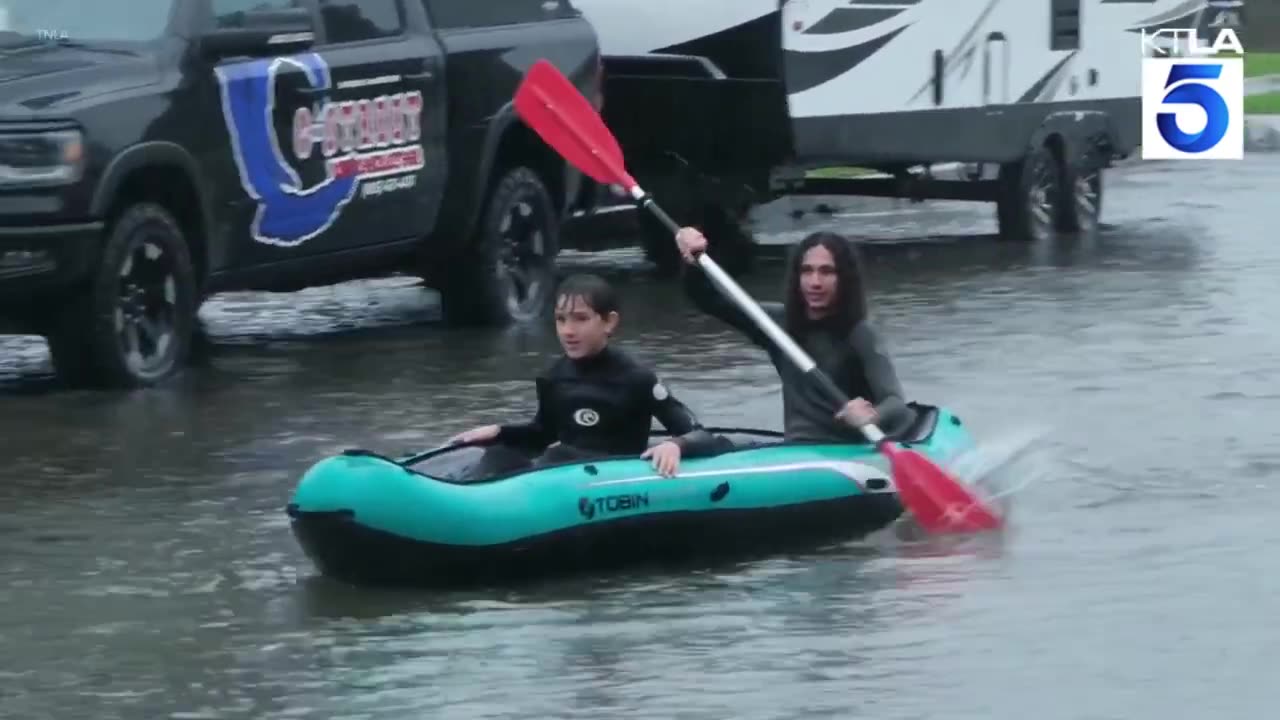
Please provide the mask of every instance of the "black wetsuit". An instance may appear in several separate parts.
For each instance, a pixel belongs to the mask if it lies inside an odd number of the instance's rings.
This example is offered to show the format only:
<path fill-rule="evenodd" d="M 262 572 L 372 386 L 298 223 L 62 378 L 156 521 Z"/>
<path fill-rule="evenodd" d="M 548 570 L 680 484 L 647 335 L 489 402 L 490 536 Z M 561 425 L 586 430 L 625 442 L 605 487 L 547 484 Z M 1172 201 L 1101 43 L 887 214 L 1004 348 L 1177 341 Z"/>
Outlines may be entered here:
<path fill-rule="evenodd" d="M 595 356 L 576 360 L 562 355 L 536 378 L 537 411 L 531 422 L 502 425 L 497 439 L 498 445 L 519 448 L 531 454 L 544 451 L 539 464 L 594 457 L 615 456 L 640 456 L 649 445 L 651 419 L 656 418 L 672 436 L 686 458 L 713 452 L 719 442 L 717 438 L 703 430 L 695 415 L 662 384 L 655 374 L 616 348 L 607 347 Z M 507 465 L 511 460 L 495 459 L 485 463 L 487 472 L 497 471 L 497 464 Z"/>
<path fill-rule="evenodd" d="M 910 428 L 917 414 L 906 402 L 891 361 L 881 346 L 880 339 L 867 321 L 860 322 L 847 332 L 825 321 L 813 321 L 793 338 L 836 385 L 851 399 L 861 397 L 874 404 L 880 417 L 878 427 L 892 437 Z M 860 431 L 834 417 L 837 409 L 747 315 L 720 294 L 699 267 L 688 267 L 683 274 L 686 294 L 704 312 L 718 318 L 742 332 L 753 342 L 767 351 L 782 381 L 784 433 L 789 442 L 867 442 Z M 781 327 L 785 327 L 784 305 L 776 302 L 761 302 L 761 309 Z"/>

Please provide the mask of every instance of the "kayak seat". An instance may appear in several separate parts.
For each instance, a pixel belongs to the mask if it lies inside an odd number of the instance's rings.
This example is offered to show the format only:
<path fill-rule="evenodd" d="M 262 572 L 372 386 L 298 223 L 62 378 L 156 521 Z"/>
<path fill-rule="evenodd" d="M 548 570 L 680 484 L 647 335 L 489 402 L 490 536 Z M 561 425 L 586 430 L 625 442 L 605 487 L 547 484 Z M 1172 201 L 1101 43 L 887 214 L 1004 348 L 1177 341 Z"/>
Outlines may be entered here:
<path fill-rule="evenodd" d="M 780 431 L 751 428 L 721 427 L 705 427 L 704 430 L 712 435 L 717 441 L 714 448 L 703 456 L 713 456 L 746 448 L 766 446 L 780 443 L 784 441 L 784 434 Z M 666 432 L 654 431 L 647 446 L 652 447 L 671 438 Z"/>
<path fill-rule="evenodd" d="M 521 473 L 538 466 L 545 467 L 563 464 L 574 464 L 588 461 L 574 458 L 571 454 L 562 457 L 552 450 L 540 457 L 509 446 L 492 446 L 482 452 L 475 448 L 459 452 L 458 456 L 447 460 L 443 457 L 435 459 L 434 467 L 429 471 L 424 467 L 415 468 L 419 472 L 426 472 L 433 477 L 448 482 L 467 484 Z M 703 428 L 715 437 L 717 442 L 711 450 L 699 457 L 717 456 L 725 453 L 786 443 L 784 433 L 780 431 L 753 428 L 707 427 Z M 910 426 L 892 437 L 903 445 L 927 441 L 936 428 L 940 417 L 939 407 L 914 403 L 907 403 L 916 413 Z M 666 432 L 654 431 L 649 442 L 650 448 L 670 437 Z M 347 455 L 378 455 L 366 450 L 348 450 Z"/>
<path fill-rule="evenodd" d="M 924 405 L 917 403 L 911 402 L 907 404 L 915 413 L 915 418 L 913 423 L 902 431 L 892 436 L 894 440 L 903 443 L 914 443 L 926 441 L 932 434 L 936 428 L 940 414 L 939 410 L 936 406 Z"/>

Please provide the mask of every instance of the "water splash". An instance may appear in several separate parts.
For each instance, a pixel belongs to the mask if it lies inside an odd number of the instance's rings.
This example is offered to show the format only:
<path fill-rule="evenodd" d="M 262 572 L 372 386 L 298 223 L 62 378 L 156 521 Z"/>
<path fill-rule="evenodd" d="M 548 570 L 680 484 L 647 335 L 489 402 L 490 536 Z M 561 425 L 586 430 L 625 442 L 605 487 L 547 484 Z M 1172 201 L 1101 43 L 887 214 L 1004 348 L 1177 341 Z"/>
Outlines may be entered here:
<path fill-rule="evenodd" d="M 984 496 L 997 505 L 1000 512 L 1007 518 L 1013 509 L 1013 497 L 1030 486 L 1053 475 L 1057 464 L 1054 456 L 1044 441 L 1053 431 L 1049 426 L 1031 426 L 1005 432 L 992 433 L 974 448 L 951 458 L 945 463 L 945 470 L 978 488 Z"/>

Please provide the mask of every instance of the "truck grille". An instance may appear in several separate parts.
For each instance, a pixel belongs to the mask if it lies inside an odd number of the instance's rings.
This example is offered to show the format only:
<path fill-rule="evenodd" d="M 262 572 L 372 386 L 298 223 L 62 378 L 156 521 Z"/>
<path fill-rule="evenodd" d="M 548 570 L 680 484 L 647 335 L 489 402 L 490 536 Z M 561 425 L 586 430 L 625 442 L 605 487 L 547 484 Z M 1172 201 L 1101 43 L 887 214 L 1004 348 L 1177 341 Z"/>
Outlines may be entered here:
<path fill-rule="evenodd" d="M 0 138 L 0 163 L 14 167 L 46 167 L 52 162 L 57 162 L 56 148 L 44 139 L 36 138 L 18 137 L 20 138 Z"/>

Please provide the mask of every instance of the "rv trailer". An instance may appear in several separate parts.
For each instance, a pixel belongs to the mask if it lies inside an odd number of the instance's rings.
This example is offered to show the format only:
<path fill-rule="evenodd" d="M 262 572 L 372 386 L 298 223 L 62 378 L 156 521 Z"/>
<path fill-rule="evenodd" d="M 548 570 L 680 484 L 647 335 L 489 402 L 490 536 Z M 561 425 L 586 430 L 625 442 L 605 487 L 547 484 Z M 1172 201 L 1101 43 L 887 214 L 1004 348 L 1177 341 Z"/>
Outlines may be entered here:
<path fill-rule="evenodd" d="M 1101 206 L 1103 169 L 1135 151 L 1141 140 L 1141 29 L 1193 27 L 1210 37 L 1217 27 L 1242 25 L 1242 0 L 643 0 L 573 0 L 599 33 L 605 69 L 604 118 L 618 137 L 634 175 L 680 222 L 702 224 L 708 235 L 749 239 L 744 220 L 752 206 L 789 194 L 860 195 L 995 202 L 1002 237 L 1038 240 L 1057 231 L 1087 231 L 1096 226 Z M 638 218 L 650 258 L 668 269 L 677 259 L 668 233 L 646 216 Z M 807 171 L 836 165 L 878 169 L 880 177 L 815 178 Z M 933 177 L 928 168 L 945 163 L 960 164 L 954 180 Z"/>

